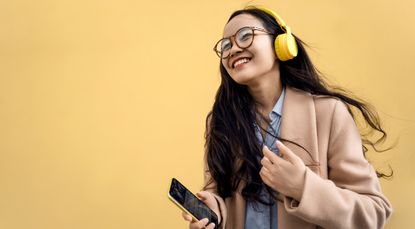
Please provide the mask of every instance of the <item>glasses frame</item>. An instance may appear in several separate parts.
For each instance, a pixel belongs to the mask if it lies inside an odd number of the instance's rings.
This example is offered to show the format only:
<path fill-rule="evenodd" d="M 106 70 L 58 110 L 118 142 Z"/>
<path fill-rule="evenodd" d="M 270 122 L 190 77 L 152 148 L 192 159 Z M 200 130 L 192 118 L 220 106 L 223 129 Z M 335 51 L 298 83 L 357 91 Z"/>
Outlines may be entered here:
<path fill-rule="evenodd" d="M 249 48 L 252 44 L 254 40 L 255 35 L 275 35 L 263 28 L 252 26 L 246 26 L 241 28 L 237 31 L 231 36 L 222 38 L 217 42 L 216 43 L 213 49 L 219 58 L 224 59 L 228 58 L 230 56 L 230 52 L 229 53 L 227 56 L 223 57 L 222 54 L 221 50 L 218 50 L 217 47 L 219 44 L 221 42 L 226 39 L 229 39 L 231 43 L 230 51 L 232 48 L 233 47 L 233 43 L 235 43 L 237 47 L 242 48 L 240 49 L 245 49 Z M 253 35 L 251 42 L 248 46 L 244 47 L 242 47 L 240 46 L 235 38 L 238 33 L 244 29 L 246 29 L 248 28 L 252 30 L 252 37 Z M 257 31 L 265 32 L 265 34 L 258 34 L 254 32 Z"/>

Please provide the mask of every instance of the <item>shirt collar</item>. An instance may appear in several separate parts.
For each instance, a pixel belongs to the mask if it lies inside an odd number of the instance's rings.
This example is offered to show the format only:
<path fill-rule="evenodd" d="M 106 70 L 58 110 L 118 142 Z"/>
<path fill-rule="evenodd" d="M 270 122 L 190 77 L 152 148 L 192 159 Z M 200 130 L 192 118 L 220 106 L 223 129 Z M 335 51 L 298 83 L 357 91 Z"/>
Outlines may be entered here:
<path fill-rule="evenodd" d="M 271 113 L 269 115 L 271 120 L 274 120 L 277 116 L 280 117 L 282 116 L 282 109 L 284 101 L 285 95 L 285 87 L 283 87 L 282 90 L 281 94 L 277 102 L 274 106 Z"/>

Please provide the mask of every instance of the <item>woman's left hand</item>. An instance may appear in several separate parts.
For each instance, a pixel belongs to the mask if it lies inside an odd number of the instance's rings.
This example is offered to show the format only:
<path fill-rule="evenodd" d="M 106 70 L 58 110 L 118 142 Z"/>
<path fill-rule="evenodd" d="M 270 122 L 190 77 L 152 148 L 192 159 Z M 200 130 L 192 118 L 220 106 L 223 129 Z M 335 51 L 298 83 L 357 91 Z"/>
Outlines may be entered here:
<path fill-rule="evenodd" d="M 262 167 L 260 171 L 260 175 L 265 184 L 272 188 L 274 190 L 286 196 L 290 196 L 300 202 L 302 195 L 304 186 L 306 166 L 305 166 L 304 162 L 287 147 L 279 141 L 276 142 L 277 146 L 279 150 L 281 157 L 277 156 L 274 152 L 270 151 L 266 146 L 263 148 L 263 152 L 264 156 L 261 161 Z"/>

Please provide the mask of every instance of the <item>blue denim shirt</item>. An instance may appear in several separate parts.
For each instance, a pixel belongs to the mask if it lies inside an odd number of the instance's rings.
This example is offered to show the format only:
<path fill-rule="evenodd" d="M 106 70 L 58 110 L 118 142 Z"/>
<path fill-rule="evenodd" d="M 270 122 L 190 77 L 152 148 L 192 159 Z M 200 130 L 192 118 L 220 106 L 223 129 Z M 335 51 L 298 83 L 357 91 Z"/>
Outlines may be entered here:
<path fill-rule="evenodd" d="M 272 206 L 262 204 L 258 202 L 254 203 L 248 200 L 246 206 L 245 229 L 278 229 L 278 217 L 277 206 L 275 202 Z M 267 132 L 273 133 L 271 135 L 266 132 L 265 139 L 262 137 L 260 128 L 256 124 L 256 135 L 261 144 L 265 144 L 270 150 L 277 154 L 279 154 L 278 148 L 276 146 L 276 141 L 277 139 L 273 136 L 279 136 L 280 128 L 281 124 L 282 110 L 283 105 L 285 96 L 285 88 L 283 88 L 281 95 L 274 107 L 272 111 L 269 115 L 271 122 L 267 130 Z M 271 198 L 264 188 L 262 192 L 263 199 L 271 199 Z M 258 160 L 262 159 L 260 155 L 258 155 Z"/>

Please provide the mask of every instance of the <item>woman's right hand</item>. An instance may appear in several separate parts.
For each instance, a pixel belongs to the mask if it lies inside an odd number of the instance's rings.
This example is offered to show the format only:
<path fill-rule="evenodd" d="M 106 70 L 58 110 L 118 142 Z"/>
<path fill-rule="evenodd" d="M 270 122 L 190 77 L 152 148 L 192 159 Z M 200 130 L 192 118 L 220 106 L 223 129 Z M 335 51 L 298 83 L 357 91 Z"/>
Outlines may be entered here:
<path fill-rule="evenodd" d="M 218 222 L 221 222 L 221 217 L 218 204 L 214 196 L 210 192 L 206 191 L 202 191 L 196 194 L 199 198 L 202 201 L 212 210 L 213 210 L 218 217 Z M 192 229 L 200 229 L 204 228 L 208 229 L 212 229 L 216 228 L 214 223 L 207 224 L 209 223 L 207 218 L 198 221 L 194 221 L 192 217 L 188 214 L 184 212 L 182 214 L 183 218 L 187 221 L 189 221 L 189 228 Z"/>

